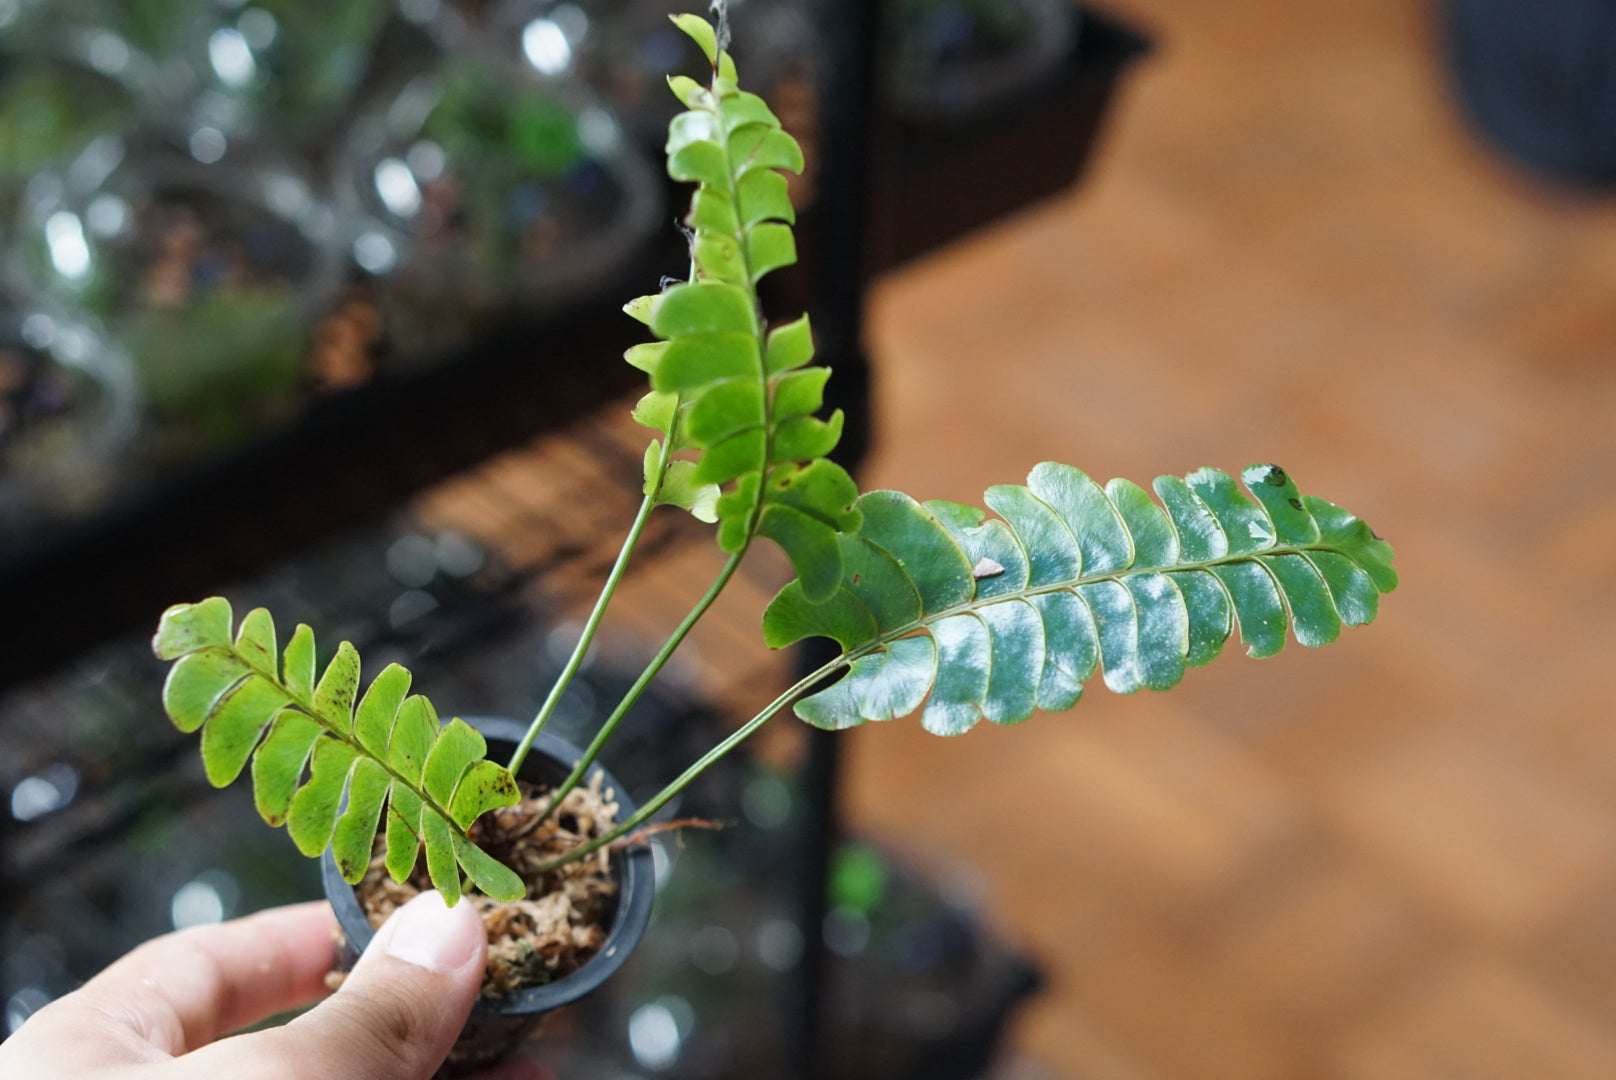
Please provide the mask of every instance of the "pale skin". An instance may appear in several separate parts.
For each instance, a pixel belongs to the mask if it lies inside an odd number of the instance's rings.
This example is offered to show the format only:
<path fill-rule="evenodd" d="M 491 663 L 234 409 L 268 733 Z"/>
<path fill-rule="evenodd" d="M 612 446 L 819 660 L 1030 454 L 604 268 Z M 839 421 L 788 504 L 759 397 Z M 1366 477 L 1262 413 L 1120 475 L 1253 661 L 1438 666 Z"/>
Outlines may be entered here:
<path fill-rule="evenodd" d="M 135 949 L 74 992 L 41 1009 L 0 1047 L 0 1076 L 73 1078 L 80 1080 L 429 1080 L 448 1052 L 477 995 L 486 949 L 482 922 L 467 902 L 448 908 L 430 891 L 393 915 L 338 992 L 328 995 L 323 979 L 332 964 L 334 918 L 324 902 L 275 909 L 239 920 L 168 934 Z M 550 1072 L 534 1060 L 520 1057 L 477 1075 L 471 1080 L 555 1080 Z M 230 1034 L 268 1017 L 318 1001 L 318 1005 L 282 1026 L 244 1034 Z"/>

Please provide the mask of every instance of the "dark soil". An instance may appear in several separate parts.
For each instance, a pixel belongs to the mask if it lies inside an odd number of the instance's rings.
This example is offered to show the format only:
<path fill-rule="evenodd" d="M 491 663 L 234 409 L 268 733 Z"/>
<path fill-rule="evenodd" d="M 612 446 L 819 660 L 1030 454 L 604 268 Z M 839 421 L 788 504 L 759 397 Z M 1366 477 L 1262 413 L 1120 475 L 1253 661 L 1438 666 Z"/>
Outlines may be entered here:
<path fill-rule="evenodd" d="M 515 806 L 487 813 L 473 825 L 469 835 L 483 850 L 513 869 L 529 884 L 526 898 L 511 902 L 497 902 L 471 888 L 465 898 L 478 907 L 488 932 L 488 962 L 482 989 L 484 998 L 498 998 L 516 990 L 548 983 L 580 969 L 604 943 L 618 888 L 609 873 L 609 848 L 545 874 L 536 874 L 534 868 L 612 829 L 620 811 L 613 792 L 602 790 L 598 771 L 592 784 L 581 785 L 568 794 L 557 814 L 546 817 L 550 794 L 522 783 L 523 800 Z M 385 869 L 380 842 L 366 875 L 354 889 L 371 925 L 378 928 L 393 911 L 430 886 L 423 860 L 403 884 L 393 882 Z"/>

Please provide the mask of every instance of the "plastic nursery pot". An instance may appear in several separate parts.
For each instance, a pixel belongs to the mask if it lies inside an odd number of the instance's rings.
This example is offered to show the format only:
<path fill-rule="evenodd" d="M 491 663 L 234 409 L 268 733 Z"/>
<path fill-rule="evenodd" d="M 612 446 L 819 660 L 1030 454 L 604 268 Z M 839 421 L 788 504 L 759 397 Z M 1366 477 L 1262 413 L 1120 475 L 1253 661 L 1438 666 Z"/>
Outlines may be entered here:
<path fill-rule="evenodd" d="M 652 855 L 644 845 L 613 853 L 610 866 L 619 891 L 608 917 L 607 936 L 598 952 L 575 972 L 548 984 L 519 990 L 498 999 L 479 999 L 440 1075 L 451 1075 L 488 1066 L 507 1056 L 527 1037 L 546 1013 L 577 1001 L 599 987 L 621 966 L 638 943 L 649 920 L 655 884 Z M 342 879 L 330 850 L 320 860 L 323 886 L 346 940 L 338 965 L 348 969 L 372 939 L 374 933 L 351 886 Z M 521 780 L 550 787 L 562 782 L 582 755 L 579 749 L 549 732 L 540 732 L 518 775 Z M 469 717 L 463 718 L 486 737 L 491 760 L 506 760 L 525 732 L 525 726 L 504 718 Z M 620 783 L 606 771 L 603 785 L 615 793 L 621 819 L 637 810 Z"/>

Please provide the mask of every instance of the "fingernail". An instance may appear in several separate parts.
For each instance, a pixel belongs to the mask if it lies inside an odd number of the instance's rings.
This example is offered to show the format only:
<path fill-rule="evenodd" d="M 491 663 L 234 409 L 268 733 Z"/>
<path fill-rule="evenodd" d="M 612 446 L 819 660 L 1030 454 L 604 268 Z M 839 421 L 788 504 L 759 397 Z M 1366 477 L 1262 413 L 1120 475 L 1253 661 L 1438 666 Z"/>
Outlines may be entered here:
<path fill-rule="evenodd" d="M 456 908 L 448 908 L 437 891 L 430 890 L 417 896 L 391 916 L 384 931 L 387 935 L 385 949 L 388 955 L 434 972 L 454 971 L 464 967 L 483 946 L 484 941 L 481 921 L 473 914 L 468 917 L 469 903 L 463 900 Z"/>

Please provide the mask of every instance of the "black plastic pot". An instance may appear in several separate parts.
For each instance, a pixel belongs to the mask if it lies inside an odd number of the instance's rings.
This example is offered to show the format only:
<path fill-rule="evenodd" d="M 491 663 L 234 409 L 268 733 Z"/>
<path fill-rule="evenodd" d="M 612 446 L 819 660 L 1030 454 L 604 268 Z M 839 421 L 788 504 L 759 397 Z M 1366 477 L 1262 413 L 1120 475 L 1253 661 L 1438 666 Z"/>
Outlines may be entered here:
<path fill-rule="evenodd" d="M 1449 61 L 1460 99 L 1474 126 L 1501 152 L 1538 173 L 1593 189 L 1616 188 L 1616 0 L 1446 0 L 1444 7 Z"/>
<path fill-rule="evenodd" d="M 577 1001 L 604 983 L 622 965 L 641 938 L 650 916 L 655 883 L 651 850 L 642 845 L 612 854 L 611 865 L 618 890 L 605 941 L 600 950 L 579 970 L 550 984 L 520 990 L 496 1000 L 479 999 L 440 1076 L 486 1067 L 505 1057 L 532 1032 L 545 1013 Z M 351 887 L 342 879 L 329 849 L 321 859 L 322 884 L 347 941 L 338 962 L 346 970 L 370 942 L 374 933 Z M 561 782 L 581 757 L 581 751 L 557 736 L 541 731 L 518 775 L 523 781 L 552 786 Z M 465 720 L 480 731 L 488 742 L 490 759 L 505 760 L 524 734 L 524 726 L 505 718 L 469 717 Z M 614 792 L 623 819 L 636 810 L 621 784 L 609 773 L 605 773 L 604 787 Z"/>

